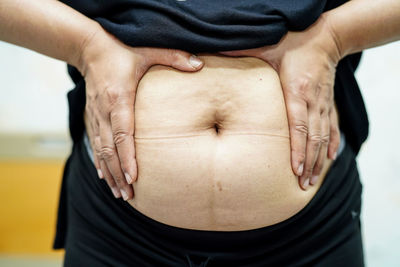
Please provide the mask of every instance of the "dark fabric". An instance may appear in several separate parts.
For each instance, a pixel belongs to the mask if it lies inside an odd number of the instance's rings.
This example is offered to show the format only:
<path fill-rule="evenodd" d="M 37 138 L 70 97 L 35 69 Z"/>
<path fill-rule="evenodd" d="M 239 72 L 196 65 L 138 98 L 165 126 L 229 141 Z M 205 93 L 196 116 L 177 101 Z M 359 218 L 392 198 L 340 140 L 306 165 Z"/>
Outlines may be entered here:
<path fill-rule="evenodd" d="M 336 71 L 335 84 L 335 100 L 339 114 L 340 128 L 345 135 L 347 140 L 357 154 L 362 144 L 366 139 L 369 131 L 369 124 L 366 110 L 363 99 L 356 80 L 354 76 L 354 73 L 360 61 L 361 55 L 362 54 L 358 53 L 349 56 L 340 61 Z"/>
<path fill-rule="evenodd" d="M 78 10 L 89 17 L 95 19 L 108 31 L 124 42 L 132 46 L 144 46 L 171 47 L 196 52 L 207 52 L 225 50 L 242 49 L 276 43 L 289 30 L 303 30 L 317 19 L 323 10 L 326 0 L 317 1 L 313 0 L 292 1 L 272 0 L 218 0 L 214 1 L 194 0 L 181 1 L 171 0 L 116 0 L 112 1 L 86 0 L 64 0 L 63 2 Z"/>
<path fill-rule="evenodd" d="M 225 0 L 213 1 L 191 0 L 184 1 L 168 0 L 116 0 L 112 1 L 86 0 L 63 0 L 67 4 L 100 23 L 105 29 L 127 44 L 133 46 L 143 46 L 175 48 L 193 52 L 216 52 L 224 50 L 233 50 L 253 48 L 277 43 L 288 30 L 302 30 L 308 27 L 319 17 L 321 13 L 343 4 L 347 0 L 333 0 L 323 1 L 309 0 L 295 1 L 269 0 L 237 1 Z M 357 153 L 368 135 L 368 120 L 361 94 L 354 76 L 354 72 L 358 64 L 361 53 L 343 58 L 337 67 L 337 76 L 335 84 L 335 99 L 339 109 L 341 128 L 352 148 Z M 70 118 L 71 136 L 74 141 L 81 138 L 84 129 L 83 122 L 83 112 L 85 104 L 85 87 L 83 79 L 78 71 L 69 65 L 69 72 L 72 78 L 77 85 L 70 97 Z"/>
<path fill-rule="evenodd" d="M 65 174 L 68 223 L 66 242 L 65 266 L 253 266 L 350 266 L 355 267 L 364 265 L 359 218 L 360 214 L 362 186 L 359 180 L 354 152 L 347 146 L 334 163 L 319 191 L 307 206 L 291 218 L 275 225 L 253 230 L 228 232 L 191 230 L 170 226 L 156 221 L 140 213 L 123 200 L 114 198 L 105 181 L 97 178 L 96 172 L 82 140 L 75 144 Z"/>
<path fill-rule="evenodd" d="M 64 0 L 67 4 L 100 23 L 103 27 L 125 43 L 132 46 L 150 46 L 176 48 L 193 52 L 216 52 L 222 50 L 234 50 L 276 44 L 288 30 L 302 30 L 311 25 L 324 11 L 337 7 L 346 1 L 342 0 L 314 1 L 287 1 L 277 0 L 231 1 L 227 0 L 211 1 L 189 0 L 183 1 L 163 0 L 116 0 L 112 1 L 98 0 Z M 130 240 L 120 240 L 138 225 L 145 226 L 139 219 L 127 227 L 119 226 L 107 213 L 114 214 L 114 209 L 122 211 L 118 213 L 122 221 L 133 214 L 138 218 L 144 218 L 124 202 L 113 199 L 102 183 L 97 184 L 97 192 L 81 183 L 97 183 L 93 168 L 85 169 L 80 166 L 77 151 L 84 132 L 83 114 L 85 105 L 85 82 L 79 72 L 70 65 L 68 70 L 76 86 L 68 95 L 70 114 L 69 120 L 71 136 L 74 142 L 74 151 L 64 173 L 64 183 L 76 183 L 74 187 L 63 187 L 60 202 L 57 237 L 54 248 L 63 248 L 66 244 L 66 234 L 69 240 L 78 240 L 79 235 L 86 236 L 76 225 L 81 225 L 87 229 L 89 225 L 98 224 L 104 228 L 89 227 L 91 231 L 97 231 L 97 237 L 88 232 L 90 244 L 67 242 L 67 260 L 71 261 L 85 251 L 88 258 L 98 256 L 97 261 L 107 262 L 109 257 L 113 258 L 113 253 L 106 253 L 102 256 L 96 254 L 96 247 L 90 247 L 98 242 L 104 253 L 107 249 L 116 253 L 122 261 L 127 254 L 136 255 L 131 249 L 127 252 L 120 245 L 125 245 L 130 249 Z M 352 158 L 351 168 L 346 166 L 344 161 L 337 160 L 335 171 L 331 171 L 329 177 L 338 176 L 337 182 L 325 183 L 317 195 L 319 200 L 323 199 L 323 205 L 318 208 L 321 214 L 314 214 L 307 208 L 300 214 L 310 214 L 295 222 L 297 226 L 305 231 L 282 232 L 278 239 L 277 234 L 266 234 L 265 238 L 275 240 L 278 247 L 291 238 L 290 232 L 298 238 L 291 241 L 291 254 L 284 253 L 275 255 L 274 250 L 266 249 L 272 260 L 280 258 L 285 262 L 292 260 L 291 256 L 314 261 L 325 252 L 317 248 L 322 246 L 333 255 L 338 253 L 344 255 L 349 251 L 346 247 L 354 248 L 356 260 L 362 255 L 360 239 L 356 233 L 359 229 L 350 230 L 342 220 L 348 219 L 349 207 L 343 206 L 343 211 L 338 208 L 338 203 L 354 203 L 350 196 L 355 196 L 354 190 L 359 190 L 358 175 Z M 355 155 L 357 153 L 368 134 L 368 120 L 362 98 L 354 76 L 354 72 L 360 60 L 360 53 L 343 58 L 337 68 L 335 84 L 335 98 L 339 111 L 340 127 Z M 148 254 L 142 250 L 150 251 L 157 242 L 150 244 L 141 239 L 142 249 L 137 247 L 141 258 Z M 113 243 L 101 243 L 101 236 L 107 233 L 109 225 L 118 227 L 107 239 L 117 241 Z M 327 217 L 336 218 L 336 232 L 324 225 L 331 225 Z M 337 232 L 347 231 L 347 240 L 333 241 L 346 234 L 335 236 Z M 250 247 L 254 244 L 244 236 L 242 242 Z M 93 181 L 86 179 L 78 180 L 83 177 L 90 177 Z M 114 203 L 104 207 L 103 202 Z M 315 236 L 315 240 L 309 239 L 307 235 Z M 217 240 L 220 233 L 211 237 Z M 299 244 L 312 250 L 306 251 Z M 213 247 L 213 241 L 205 247 Z M 351 185 L 347 184 L 346 180 L 353 181 Z M 342 168 L 349 173 L 341 173 Z M 90 212 L 100 212 L 92 216 Z M 98 264 L 87 264 L 92 267 Z M 303 239 L 310 242 L 304 244 Z M 239 251 L 234 245 L 232 249 Z M 164 237 L 163 242 L 169 241 Z M 351 238 L 349 232 L 354 233 Z"/>

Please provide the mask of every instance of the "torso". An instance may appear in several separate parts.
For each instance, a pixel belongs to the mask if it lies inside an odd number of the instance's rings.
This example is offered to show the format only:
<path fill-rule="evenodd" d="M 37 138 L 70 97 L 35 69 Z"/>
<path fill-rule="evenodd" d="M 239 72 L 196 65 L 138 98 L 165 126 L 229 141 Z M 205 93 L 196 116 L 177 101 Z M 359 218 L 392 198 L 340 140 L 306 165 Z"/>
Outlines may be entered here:
<path fill-rule="evenodd" d="M 290 143 L 286 109 L 278 75 L 269 64 L 255 58 L 235 58 L 207 55 L 201 57 L 205 62 L 204 68 L 196 73 L 184 73 L 162 66 L 154 66 L 145 74 L 138 87 L 135 103 L 135 133 L 136 155 L 138 166 L 138 179 L 134 186 L 135 197 L 129 203 L 136 209 L 151 218 L 166 224 L 184 228 L 206 230 L 233 231 L 253 229 L 271 225 L 282 221 L 294 215 L 307 205 L 319 188 L 331 162 L 327 161 L 319 182 L 305 191 L 300 188 L 298 178 L 293 174 L 290 163 Z"/>

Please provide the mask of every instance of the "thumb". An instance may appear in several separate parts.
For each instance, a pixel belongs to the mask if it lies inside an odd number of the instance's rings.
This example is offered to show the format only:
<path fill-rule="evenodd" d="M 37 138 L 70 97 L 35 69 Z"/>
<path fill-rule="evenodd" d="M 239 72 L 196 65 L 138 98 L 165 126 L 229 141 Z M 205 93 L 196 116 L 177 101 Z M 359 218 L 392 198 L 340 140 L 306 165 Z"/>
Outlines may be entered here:
<path fill-rule="evenodd" d="M 203 66 L 204 62 L 194 55 L 187 52 L 175 49 L 156 48 L 149 52 L 148 58 L 151 65 L 155 65 L 157 64 L 169 66 L 182 71 L 196 71 L 200 70 Z"/>

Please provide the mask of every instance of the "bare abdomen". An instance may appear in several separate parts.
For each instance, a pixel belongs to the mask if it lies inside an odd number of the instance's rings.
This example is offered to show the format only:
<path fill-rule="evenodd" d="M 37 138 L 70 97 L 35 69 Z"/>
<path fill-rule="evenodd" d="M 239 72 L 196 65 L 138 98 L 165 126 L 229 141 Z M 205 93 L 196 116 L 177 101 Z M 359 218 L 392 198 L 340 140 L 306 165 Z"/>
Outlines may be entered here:
<path fill-rule="evenodd" d="M 157 66 L 149 70 L 141 81 L 137 92 L 135 106 L 135 141 L 139 176 L 134 186 L 135 196 L 130 204 L 145 215 L 163 223 L 183 228 L 227 231 L 252 229 L 274 224 L 292 216 L 303 208 L 311 199 L 318 189 L 323 179 L 316 185 L 307 191 L 300 190 L 298 179 L 291 171 L 289 135 L 285 105 L 279 79 L 275 71 L 266 62 L 253 58 L 233 58 L 208 55 L 201 58 L 205 61 L 205 67 L 198 73 L 183 73 L 167 67 Z"/>

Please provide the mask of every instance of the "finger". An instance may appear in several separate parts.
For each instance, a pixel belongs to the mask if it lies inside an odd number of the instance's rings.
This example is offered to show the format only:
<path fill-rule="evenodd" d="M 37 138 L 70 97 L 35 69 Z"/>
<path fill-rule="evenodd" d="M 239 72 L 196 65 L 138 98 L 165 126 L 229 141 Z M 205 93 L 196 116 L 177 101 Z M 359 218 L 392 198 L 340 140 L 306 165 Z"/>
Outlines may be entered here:
<path fill-rule="evenodd" d="M 96 139 L 97 139 L 99 143 L 98 147 L 100 148 L 101 146 L 100 142 L 99 129 L 98 120 L 94 118 L 93 119 L 89 121 L 91 121 L 90 125 L 92 126 L 92 138 L 90 138 L 92 146 L 93 154 L 94 164 L 97 170 L 99 178 L 103 179 L 104 177 L 103 173 L 102 173 L 99 159 L 98 154 L 96 151 Z"/>
<path fill-rule="evenodd" d="M 101 170 L 100 161 L 96 153 L 93 153 L 93 158 L 95 167 L 97 171 L 99 178 L 102 179 L 104 178 L 103 172 Z M 92 147 L 94 147 L 93 144 Z"/>
<path fill-rule="evenodd" d="M 302 185 L 303 189 L 307 189 L 309 185 L 315 163 L 317 159 L 320 150 L 321 142 L 321 118 L 318 109 L 314 108 L 310 104 L 309 115 L 309 131 L 307 141 L 306 152 L 306 156 L 304 170 L 303 174 L 300 178 L 300 184 Z"/>
<path fill-rule="evenodd" d="M 308 114 L 306 102 L 298 97 L 293 96 L 291 93 L 285 93 L 285 89 L 284 91 L 285 99 L 288 118 L 290 137 L 291 155 L 291 163 L 293 171 L 297 176 L 301 176 L 304 171 L 304 163 L 306 155 L 306 148 L 308 132 Z"/>
<path fill-rule="evenodd" d="M 114 143 L 117 149 L 118 156 L 121 164 L 121 168 L 126 180 L 128 184 L 132 184 L 137 178 L 137 166 L 135 158 L 134 130 L 134 101 L 128 99 L 124 102 L 120 101 L 114 110 L 110 114 L 111 125 L 113 136 Z"/>
<path fill-rule="evenodd" d="M 337 156 L 337 151 L 339 147 L 340 141 L 340 133 L 338 123 L 338 118 L 337 114 L 336 109 L 332 108 L 329 114 L 330 118 L 330 138 L 328 150 L 328 157 L 333 160 L 335 160 Z"/>
<path fill-rule="evenodd" d="M 329 116 L 326 112 L 326 114 L 322 114 L 321 119 L 321 144 L 319 153 L 317 157 L 317 160 L 313 169 L 313 171 L 312 176 L 310 180 L 310 184 L 313 185 L 317 183 L 319 178 L 319 176 L 323 168 L 325 160 L 327 156 L 328 145 L 330 138 L 329 133 L 330 135 L 330 123 Z"/>
<path fill-rule="evenodd" d="M 94 147 L 93 145 L 94 151 L 95 159 L 97 159 L 98 168 L 97 166 L 96 166 L 99 178 L 101 179 L 105 178 L 104 173 L 104 171 L 106 170 L 102 169 L 102 165 L 100 164 L 101 160 L 101 142 L 99 134 L 94 137 Z M 96 160 L 95 161 L 96 163 Z"/>
<path fill-rule="evenodd" d="M 184 71 L 198 71 L 203 67 L 204 63 L 201 59 L 194 55 L 187 52 L 175 49 L 154 48 L 144 50 L 144 57 L 148 64 L 151 65 L 159 64 L 162 65 L 170 66 L 179 70 Z"/>
<path fill-rule="evenodd" d="M 125 178 L 120 166 L 120 162 L 114 142 L 111 127 L 103 118 L 100 122 L 100 132 L 101 150 L 100 155 L 101 153 L 101 159 L 105 162 L 108 169 L 112 177 L 115 181 L 117 185 L 121 192 L 121 194 L 124 200 L 127 200 L 133 198 L 133 191 L 132 186 L 128 185 Z"/>
<path fill-rule="evenodd" d="M 98 174 L 98 176 L 100 179 L 104 178 L 100 166 L 96 152 L 95 145 L 95 138 L 96 134 L 98 131 L 97 121 L 94 115 L 94 112 L 89 108 L 89 104 L 87 102 L 86 104 L 84 116 L 85 116 L 85 121 L 88 123 L 86 131 L 90 144 L 92 151 L 92 153 L 94 164 Z"/>
<path fill-rule="evenodd" d="M 102 160 L 99 161 L 100 166 L 103 170 L 104 175 L 105 179 L 113 194 L 115 198 L 121 198 L 121 193 L 116 184 L 104 161 Z"/>

